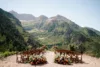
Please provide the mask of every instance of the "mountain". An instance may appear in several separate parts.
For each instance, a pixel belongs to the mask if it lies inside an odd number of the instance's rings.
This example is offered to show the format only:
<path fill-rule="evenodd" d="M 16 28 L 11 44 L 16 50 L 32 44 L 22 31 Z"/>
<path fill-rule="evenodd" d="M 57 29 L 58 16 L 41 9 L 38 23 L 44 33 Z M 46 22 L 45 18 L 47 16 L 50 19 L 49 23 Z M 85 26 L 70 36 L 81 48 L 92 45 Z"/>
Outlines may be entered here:
<path fill-rule="evenodd" d="M 25 31 L 24 30 L 22 27 L 21 22 L 11 14 L 10 13 L 5 11 L 0 8 L 0 52 L 5 51 L 20 51 L 25 49 L 26 48 L 26 44 L 22 35 L 22 33 L 23 35 Z"/>
<path fill-rule="evenodd" d="M 55 21 L 54 20 L 63 22 L 68 21 L 69 24 L 70 20 L 65 17 L 60 15 L 56 15 L 56 16 L 50 18 L 49 21 L 49 23 L 51 19 L 51 21 Z"/>
<path fill-rule="evenodd" d="M 41 16 L 37 17 L 38 22 L 39 21 L 43 21 L 48 19 L 49 18 L 43 15 L 39 15 Z"/>
<path fill-rule="evenodd" d="M 24 23 L 22 23 L 22 25 L 26 31 L 30 32 L 30 34 L 32 34 L 39 39 L 41 44 L 44 44 L 48 46 L 49 49 L 51 45 L 52 46 L 54 46 L 55 45 L 62 49 L 70 49 L 70 46 L 74 46 L 74 48 L 76 48 L 80 46 L 81 45 L 83 45 L 84 46 L 86 51 L 85 52 L 89 54 L 92 54 L 92 56 L 100 57 L 100 32 L 92 28 L 86 27 L 82 27 L 78 25 L 74 22 L 70 20 L 63 16 L 59 15 L 54 16 L 49 18 L 43 15 L 40 16 L 35 18 L 34 21 L 28 21 Z"/>
<path fill-rule="evenodd" d="M 38 16 L 34 22 L 35 22 L 35 27 L 39 29 L 42 27 L 48 18 L 49 17 L 43 16 L 45 15 L 40 15 L 39 18 Z"/>
<path fill-rule="evenodd" d="M 19 14 L 16 12 L 12 10 L 12 11 L 9 12 L 14 15 L 17 19 L 22 20 L 35 20 L 35 17 L 31 14 Z"/>
<path fill-rule="evenodd" d="M 56 16 L 48 18 L 43 16 L 38 17 L 36 22 L 35 20 L 33 23 L 33 26 L 32 24 L 28 26 L 27 24 L 27 28 L 29 27 L 31 29 L 25 31 L 29 31 L 30 32 L 31 30 L 31 34 L 36 34 L 34 35 L 39 39 L 41 43 L 47 45 L 49 49 L 50 47 L 51 46 L 55 45 L 58 46 L 60 48 L 64 49 L 68 49 L 71 47 L 69 46 L 74 46 L 74 48 L 76 48 L 80 46 L 81 44 L 84 45 L 85 49 L 86 49 L 86 53 L 91 54 L 94 56 L 99 57 L 100 57 L 100 41 L 99 43 L 100 39 L 100 32 L 94 29 L 86 27 L 82 27 L 78 25 L 72 21 L 68 19 L 67 18 L 60 15 L 56 15 Z M 26 27 L 26 26 L 24 27 L 25 29 Z M 24 26 L 24 24 L 22 25 Z M 33 30 L 33 33 L 32 32 Z"/>
<path fill-rule="evenodd" d="M 40 28 L 49 32 L 52 32 L 53 33 L 52 36 L 58 36 L 63 35 L 65 40 L 66 40 L 67 44 L 76 44 L 83 43 L 89 40 L 91 40 L 91 37 L 100 37 L 97 33 L 92 30 L 88 28 L 85 28 L 81 27 L 70 20 L 60 15 L 57 15 L 57 16 L 49 18 L 47 21 L 46 23 L 45 21 L 45 25 L 44 23 L 43 27 Z"/>
<path fill-rule="evenodd" d="M 60 15 L 59 15 L 52 17 L 47 20 L 43 27 L 45 29 L 49 31 L 53 31 L 60 26 L 60 27 L 64 27 L 63 31 L 66 27 L 67 26 L 68 27 L 69 26 L 74 29 L 76 29 L 76 30 L 80 28 L 80 26 L 79 26 L 70 20 Z"/>
<path fill-rule="evenodd" d="M 93 31 L 99 35 L 100 35 L 100 31 L 93 29 L 94 28 L 84 27 Z"/>

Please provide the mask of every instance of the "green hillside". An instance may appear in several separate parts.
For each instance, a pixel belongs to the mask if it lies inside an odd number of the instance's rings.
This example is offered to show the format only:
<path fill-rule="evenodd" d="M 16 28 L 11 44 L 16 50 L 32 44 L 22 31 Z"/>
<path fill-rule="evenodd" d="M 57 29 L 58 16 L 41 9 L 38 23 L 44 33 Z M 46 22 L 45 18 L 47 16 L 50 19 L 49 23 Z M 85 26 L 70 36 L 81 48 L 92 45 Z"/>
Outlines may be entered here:
<path fill-rule="evenodd" d="M 22 35 L 24 32 L 24 31 L 19 20 L 17 19 L 11 14 L 1 9 L 0 10 L 0 52 L 5 51 L 15 51 L 19 50 L 17 51 L 25 50 L 26 46 L 26 44 Z"/>
<path fill-rule="evenodd" d="M 99 43 L 100 39 L 100 35 L 98 34 L 100 34 L 98 30 L 97 32 L 97 30 L 85 27 L 81 27 L 70 20 L 62 16 L 58 15 L 47 19 L 44 21 L 39 22 L 35 21 L 33 23 L 27 22 L 24 24 L 24 21 L 22 25 L 23 25 L 25 29 L 27 27 L 31 28 L 28 30 L 27 28 L 27 31 L 31 33 L 32 34 L 33 34 L 39 39 L 41 44 L 49 46 L 52 45 L 50 46 L 56 45 L 60 48 L 65 49 L 69 49 L 71 45 L 72 46 L 74 45 L 75 48 L 79 47 L 82 43 L 86 49 L 86 53 L 87 53 L 93 56 L 100 56 L 100 41 Z M 24 25 L 26 24 L 27 26 Z M 30 25 L 27 25 L 28 24 Z"/>

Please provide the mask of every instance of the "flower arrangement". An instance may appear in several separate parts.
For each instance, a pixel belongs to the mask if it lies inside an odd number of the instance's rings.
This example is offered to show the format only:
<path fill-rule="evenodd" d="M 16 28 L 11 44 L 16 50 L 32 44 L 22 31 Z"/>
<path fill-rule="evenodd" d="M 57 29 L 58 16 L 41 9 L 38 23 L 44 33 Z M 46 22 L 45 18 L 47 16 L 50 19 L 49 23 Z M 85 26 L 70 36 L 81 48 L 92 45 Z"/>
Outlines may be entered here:
<path fill-rule="evenodd" d="M 46 57 L 42 54 L 44 53 L 35 53 L 33 54 L 21 54 L 17 55 L 17 57 L 16 61 L 19 63 L 30 63 L 32 65 L 44 64 L 47 63 Z"/>
<path fill-rule="evenodd" d="M 47 63 L 47 62 L 46 58 L 42 55 L 32 55 L 29 57 L 29 61 L 31 65 L 43 64 Z"/>
<path fill-rule="evenodd" d="M 60 56 L 60 53 L 57 53 L 55 56 L 54 62 L 57 63 L 67 65 L 65 64 L 69 64 L 69 66 L 72 62 L 69 55 L 62 53 Z"/>

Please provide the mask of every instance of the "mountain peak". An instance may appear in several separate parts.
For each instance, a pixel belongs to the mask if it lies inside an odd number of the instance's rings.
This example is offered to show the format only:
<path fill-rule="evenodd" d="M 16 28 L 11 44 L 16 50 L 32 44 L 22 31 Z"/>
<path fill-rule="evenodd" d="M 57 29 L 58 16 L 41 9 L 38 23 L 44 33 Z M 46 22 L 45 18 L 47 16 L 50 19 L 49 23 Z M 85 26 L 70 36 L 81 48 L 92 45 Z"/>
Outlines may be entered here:
<path fill-rule="evenodd" d="M 59 15 L 54 16 L 50 18 L 49 17 L 49 21 L 56 21 L 54 20 L 59 21 L 64 21 L 62 22 L 67 21 L 69 21 L 69 19 L 67 19 L 67 18 L 63 16 L 58 14 Z"/>
<path fill-rule="evenodd" d="M 67 18 L 63 16 L 58 14 L 59 15 L 54 16 L 59 19 L 61 18 L 63 19 L 67 19 Z"/>
<path fill-rule="evenodd" d="M 40 15 L 40 16 L 36 18 L 36 21 L 40 23 L 46 22 L 45 21 L 49 18 L 44 15 Z"/>
<path fill-rule="evenodd" d="M 62 15 L 58 14 L 57 13 L 56 17 L 64 17 Z"/>
<path fill-rule="evenodd" d="M 10 10 L 12 11 L 8 11 L 11 12 L 16 12 L 14 10 Z"/>
<path fill-rule="evenodd" d="M 44 15 L 41 15 L 37 18 L 42 19 L 48 19 L 48 17 Z"/>
<path fill-rule="evenodd" d="M 14 14 L 18 14 L 16 11 L 12 10 L 8 12 L 10 12 L 10 13 Z"/>
<path fill-rule="evenodd" d="M 31 14 L 20 14 L 13 10 L 12 10 L 8 12 L 10 12 L 10 13 L 14 15 L 14 16 L 20 20 L 35 20 L 35 17 Z"/>

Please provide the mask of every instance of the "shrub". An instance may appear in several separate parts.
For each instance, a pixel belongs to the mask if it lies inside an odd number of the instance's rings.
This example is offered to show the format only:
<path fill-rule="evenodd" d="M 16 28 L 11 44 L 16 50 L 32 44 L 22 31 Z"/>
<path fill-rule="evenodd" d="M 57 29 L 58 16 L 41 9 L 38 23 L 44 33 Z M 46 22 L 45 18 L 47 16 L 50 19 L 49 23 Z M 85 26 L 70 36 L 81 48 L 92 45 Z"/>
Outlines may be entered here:
<path fill-rule="evenodd" d="M 12 55 L 16 53 L 15 51 L 10 52 L 8 51 L 4 51 L 6 52 L 1 52 L 0 54 L 0 58 L 5 57 Z"/>

